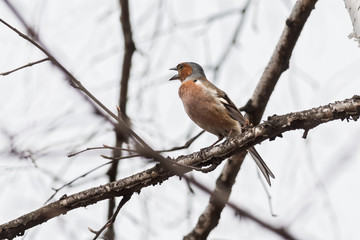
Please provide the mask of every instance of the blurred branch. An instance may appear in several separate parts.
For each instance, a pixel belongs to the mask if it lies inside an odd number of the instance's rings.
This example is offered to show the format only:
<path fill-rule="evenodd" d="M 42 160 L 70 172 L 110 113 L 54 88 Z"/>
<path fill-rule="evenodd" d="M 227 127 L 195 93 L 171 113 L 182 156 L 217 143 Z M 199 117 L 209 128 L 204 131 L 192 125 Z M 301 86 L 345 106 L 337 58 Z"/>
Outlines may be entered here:
<path fill-rule="evenodd" d="M 124 136 L 131 136 L 135 142 L 135 143 L 149 151 L 154 152 L 154 150 L 138 135 L 130 128 L 128 124 L 116 115 L 110 110 L 102 103 L 90 92 L 57 60 L 46 48 L 44 44 L 37 38 L 37 42 L 32 39 L 15 28 L 2 19 L 0 17 L 0 22 L 2 23 L 15 32 L 20 36 L 31 43 L 49 57 L 51 61 L 59 70 L 65 74 L 67 80 L 69 81 L 70 85 L 78 89 L 86 101 L 92 106 L 96 113 L 100 115 L 117 128 L 119 128 L 115 130 L 123 132 Z M 7 0 L 3 0 L 6 4 L 13 12 L 17 16 L 29 33 L 31 33 L 31 36 L 38 36 L 35 32 L 25 21 L 11 3 Z M 109 115 L 118 122 L 116 123 L 112 122 Z M 101 109 L 105 111 L 108 115 L 103 112 L 102 113 Z"/>
<path fill-rule="evenodd" d="M 190 233 L 186 235 L 183 239 L 185 240 L 202 239 L 206 239 L 209 234 L 218 224 L 220 217 L 222 211 L 229 199 L 231 193 L 232 187 L 235 182 L 235 179 L 247 152 L 244 151 L 240 153 L 233 155 L 226 163 L 220 175 L 217 179 L 215 188 L 210 194 L 209 192 L 210 197 L 209 202 L 205 209 L 200 216 L 196 225 Z"/>
<path fill-rule="evenodd" d="M 12 26 L 2 19 L 0 17 L 0 22 L 2 23 L 15 32 L 21 37 L 28 41 L 44 53 L 57 68 L 67 76 L 66 80 L 69 81 L 70 85 L 80 90 L 81 95 L 84 99 L 87 102 L 91 105 L 94 110 L 96 114 L 102 117 L 114 125 L 114 123 L 110 120 L 109 116 L 104 113 L 100 110 L 98 106 L 106 112 L 115 119 L 117 119 L 116 115 L 113 113 L 94 96 L 66 69 L 50 52 L 45 45 L 41 41 L 38 37 L 37 33 L 29 26 L 12 4 L 7 0 L 3 0 L 6 4 L 18 18 L 26 29 L 30 36 L 30 37 L 24 34 Z M 31 39 L 34 38 L 35 40 Z"/>
<path fill-rule="evenodd" d="M 314 7 L 316 0 L 308 0 L 304 1 L 297 1 L 286 23 L 285 28 L 272 56 L 254 92 L 253 96 L 241 110 L 245 110 L 251 123 L 258 125 L 262 117 L 266 106 L 277 82 L 281 74 L 287 69 L 292 52 L 305 23 Z M 206 208 L 199 218 L 197 224 L 189 234 L 184 237 L 184 239 L 206 239 L 212 229 L 216 227 L 219 221 L 221 213 L 230 196 L 232 187 L 235 182 L 236 177 L 246 155 L 247 154 L 234 154 L 227 162 L 217 180 L 215 189 Z M 214 194 L 223 196 L 223 202 L 215 202 L 213 198 Z M 235 42 L 237 33 L 234 37 Z M 240 20 L 239 27 L 241 22 Z"/>
<path fill-rule="evenodd" d="M 73 157 L 77 155 L 88 151 L 95 150 L 100 150 L 107 149 L 123 151 L 131 152 L 135 153 L 139 151 L 125 148 L 114 147 L 106 145 L 101 146 L 103 147 L 89 147 L 83 150 L 76 152 L 71 153 L 67 156 L 69 157 Z"/>
<path fill-rule="evenodd" d="M 245 19 L 245 14 L 249 8 L 251 1 L 252 0 L 248 0 L 245 5 L 239 12 L 239 21 L 237 25 L 233 34 L 233 36 L 230 42 L 227 46 L 225 50 L 222 54 L 216 65 L 214 67 L 214 79 L 217 79 L 217 74 L 220 69 L 225 62 L 233 46 L 236 44 L 239 33 L 241 29 L 242 29 L 246 18 Z"/>
<path fill-rule="evenodd" d="M 133 40 L 129 12 L 129 4 L 128 0 L 119 0 L 121 11 L 121 15 L 120 20 L 123 32 L 124 44 L 125 51 L 124 52 L 122 66 L 122 73 L 120 83 L 119 109 L 118 110 L 119 118 L 122 119 L 128 126 L 130 123 L 129 119 L 126 113 L 126 109 L 128 94 L 128 85 L 130 77 L 130 73 L 133 55 L 136 49 L 135 44 Z M 115 127 L 115 149 L 113 149 L 113 158 L 115 159 L 121 157 L 122 153 L 121 149 L 124 142 L 128 142 L 128 135 L 124 134 L 120 125 L 117 127 Z M 107 173 L 110 182 L 115 181 L 117 177 L 118 169 L 118 163 L 120 163 L 116 160 L 112 162 L 112 163 Z M 114 197 L 109 199 L 108 214 L 108 218 L 112 218 L 110 217 L 113 216 L 115 207 L 115 201 Z M 105 237 L 110 240 L 115 239 L 115 232 L 112 224 L 107 230 L 105 234 Z"/>
<path fill-rule="evenodd" d="M 211 24 L 216 21 L 223 19 L 223 18 L 231 16 L 243 11 L 243 7 L 239 7 L 241 8 L 231 8 L 227 10 L 205 17 L 203 17 L 195 19 L 186 20 L 179 22 L 172 23 L 169 27 L 162 30 L 161 29 L 156 31 L 156 34 L 151 34 L 151 36 L 147 35 L 142 36 L 143 41 L 145 40 L 152 39 L 152 40 L 156 37 L 162 36 L 169 33 L 171 31 L 175 29 L 180 30 L 178 29 L 185 28 L 189 28 L 195 27 L 199 25 L 206 25 L 205 30 L 208 30 Z"/>
<path fill-rule="evenodd" d="M 221 191 L 216 193 L 214 190 L 212 193 L 212 191 L 196 181 L 192 182 L 199 188 L 210 195 L 211 195 L 211 198 L 214 202 L 214 204 L 219 204 L 224 203 L 232 209 L 238 216 L 247 218 L 255 222 L 266 229 L 269 230 L 285 239 L 289 240 L 293 240 L 298 239 L 293 236 L 293 235 L 289 233 L 287 229 L 283 227 L 275 227 L 260 219 L 251 213 L 241 208 L 232 202 L 224 201 L 223 192 Z M 198 239 L 208 239 L 206 238 L 202 238 L 202 236 L 190 235 L 192 236 L 187 236 L 183 239 L 189 240 Z M 191 178 L 187 177 L 187 181 Z M 208 219 L 203 219 L 206 220 Z"/>
<path fill-rule="evenodd" d="M 210 164 L 214 161 L 223 160 L 234 154 L 244 151 L 248 148 L 267 139 L 272 139 L 280 134 L 291 130 L 300 129 L 307 131 L 323 123 L 339 119 L 344 120 L 348 120 L 352 119 L 356 121 L 360 116 L 360 96 L 355 96 L 352 98 L 308 110 L 277 116 L 276 115 L 269 117 L 267 121 L 253 128 L 247 130 L 237 138 L 212 147 L 206 148 L 191 154 L 177 157 L 173 161 L 183 165 L 196 166 Z M 69 196 L 65 196 L 59 200 L 38 209 L 0 226 L 0 238 L 13 238 L 18 235 L 22 235 L 28 229 L 45 222 L 55 217 L 74 209 L 87 206 L 112 197 L 123 196 L 135 192 L 139 192 L 142 188 L 161 183 L 176 174 L 185 173 L 190 169 L 182 169 L 173 167 L 171 172 L 161 164 L 126 178 L 80 192 Z M 158 154 L 150 156 L 163 163 L 164 158 Z M 183 177 L 195 184 L 188 176 Z"/>
<path fill-rule="evenodd" d="M 84 178 L 88 175 L 97 170 L 112 163 L 115 160 L 111 160 L 96 167 L 75 178 L 68 182 L 57 188 L 53 188 L 54 192 L 46 201 L 45 204 L 52 200 L 58 192 L 66 187 L 73 185 L 73 183 L 77 181 L 82 178 Z M 123 156 L 116 159 L 118 161 L 121 159 L 126 159 L 138 157 L 141 157 L 141 155 L 137 154 L 135 155 L 133 155 Z"/>
<path fill-rule="evenodd" d="M 0 73 L 1 76 L 5 76 L 12 73 L 27 67 L 29 67 L 43 62 L 46 61 L 51 60 L 48 58 L 43 58 L 43 59 L 33 62 L 31 62 L 27 64 L 12 70 L 6 72 Z"/>

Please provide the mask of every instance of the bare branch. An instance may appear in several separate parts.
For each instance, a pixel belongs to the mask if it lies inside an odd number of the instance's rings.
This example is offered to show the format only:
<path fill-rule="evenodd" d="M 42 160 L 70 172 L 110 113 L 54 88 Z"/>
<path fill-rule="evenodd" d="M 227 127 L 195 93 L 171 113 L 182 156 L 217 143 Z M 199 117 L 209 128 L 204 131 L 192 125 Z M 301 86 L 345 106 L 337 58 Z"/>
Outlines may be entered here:
<path fill-rule="evenodd" d="M 269 99 L 282 73 L 289 68 L 289 61 L 296 43 L 305 24 L 311 12 L 314 8 L 317 0 L 298 0 L 295 5 L 289 17 L 286 21 L 286 25 L 270 60 L 251 98 L 241 110 L 245 111 L 251 115 L 250 121 L 255 125 L 259 124 Z"/>
<path fill-rule="evenodd" d="M 245 19 L 245 14 L 249 8 L 251 1 L 252 0 L 248 0 L 245 5 L 239 12 L 239 21 L 237 24 L 231 40 L 227 46 L 225 50 L 222 54 L 220 58 L 214 68 L 214 79 L 217 79 L 217 76 L 218 72 L 223 64 L 224 64 L 231 50 L 236 43 L 239 35 L 240 30 L 242 29 L 246 18 Z"/>
<path fill-rule="evenodd" d="M 116 210 L 113 214 L 109 219 L 107 222 L 100 230 L 96 231 L 95 231 L 90 228 L 89 229 L 91 232 L 95 234 L 95 238 L 94 236 L 93 240 L 96 240 L 105 229 L 110 227 L 115 221 L 117 216 L 120 211 L 120 210 L 125 204 L 125 203 L 129 201 L 133 193 L 127 195 L 126 196 L 125 194 L 118 205 L 117 209 Z"/>
<path fill-rule="evenodd" d="M 45 204 L 46 204 L 53 199 L 58 192 L 66 187 L 68 187 L 72 185 L 75 182 L 82 178 L 84 178 L 88 175 L 97 170 L 112 163 L 115 160 L 111 160 L 96 167 L 75 178 L 68 182 L 57 188 L 53 188 L 53 189 L 55 192 L 46 200 Z M 132 158 L 136 157 L 140 157 L 142 155 L 138 155 L 130 155 L 121 157 L 117 159 L 116 160 Z"/>
<path fill-rule="evenodd" d="M 227 203 L 236 177 L 240 169 L 242 163 L 246 155 L 246 151 L 234 155 L 231 159 L 227 161 L 221 173 L 216 182 L 216 186 L 214 190 L 210 194 L 209 192 L 210 197 L 209 202 L 205 209 L 200 216 L 196 225 L 190 233 L 186 235 L 183 239 L 185 240 L 206 239 L 210 232 L 218 225 L 221 213 L 223 209 Z"/>
<path fill-rule="evenodd" d="M 108 145 L 104 145 L 101 147 L 90 147 L 77 152 L 70 153 L 68 156 L 69 157 L 73 157 L 77 155 L 88 151 L 95 150 L 109 149 L 123 151 L 131 152 L 135 153 L 138 151 L 126 148 L 122 148 L 109 146 Z"/>
<path fill-rule="evenodd" d="M 291 130 L 300 129 L 308 130 L 314 128 L 320 124 L 339 119 L 356 120 L 360 117 L 360 96 L 355 96 L 352 98 L 304 111 L 278 116 L 270 116 L 267 121 L 253 128 L 247 130 L 237 138 L 212 147 L 210 147 L 194 153 L 176 158 L 173 161 L 183 165 L 196 166 L 210 164 L 214 161 L 222 160 L 236 153 L 244 151 L 248 148 L 267 139 L 274 138 L 280 134 Z M 64 214 L 73 209 L 90 205 L 102 200 L 117 196 L 122 196 L 135 192 L 139 192 L 142 188 L 158 184 L 175 175 L 174 171 L 169 171 L 159 165 L 126 178 L 80 192 L 69 196 L 65 196 L 61 199 L 11 221 L 0 226 L 0 238 L 13 238 L 18 235 L 22 235 L 28 229 L 45 222 L 52 218 Z M 190 170 L 180 169 L 185 173 Z"/>
<path fill-rule="evenodd" d="M 125 50 L 123 58 L 122 73 L 120 84 L 121 85 L 120 90 L 119 106 L 121 115 L 126 116 L 126 109 L 128 85 L 130 74 L 132 59 L 132 57 L 136 49 L 135 44 L 133 40 L 129 12 L 129 5 L 128 0 L 120 0 L 121 14 L 121 24 L 123 31 L 124 38 L 125 44 Z"/>
<path fill-rule="evenodd" d="M 173 148 L 167 150 L 163 150 L 157 151 L 159 153 L 170 152 L 179 150 L 188 148 L 195 140 L 205 132 L 203 129 L 202 131 L 198 133 L 198 134 L 191 138 L 182 146 L 173 147 Z"/>
<path fill-rule="evenodd" d="M 236 212 L 235 213 L 242 217 L 245 217 L 255 222 L 266 229 L 267 229 L 277 234 L 285 239 L 292 240 L 298 239 L 296 238 L 288 232 L 285 228 L 281 227 L 276 227 L 269 224 L 245 210 L 241 208 L 235 204 L 231 202 L 224 201 L 223 195 L 223 191 L 219 192 L 212 191 L 201 184 L 197 181 L 192 180 L 192 183 L 205 192 L 209 194 L 211 194 L 211 199 L 218 204 L 225 203 L 232 209 Z M 197 235 L 196 233 L 191 235 L 189 234 L 188 236 L 184 237 L 184 240 L 186 240 L 207 239 L 202 237 L 204 236 L 202 235 Z M 191 179 L 190 177 L 184 176 L 186 177 L 189 182 Z"/>
<path fill-rule="evenodd" d="M 5 76 L 12 73 L 22 69 L 25 68 L 41 63 L 45 61 L 51 60 L 48 58 L 43 58 L 43 59 L 33 62 L 31 62 L 27 64 L 12 70 L 6 72 L 0 73 L 1 76 Z"/>
<path fill-rule="evenodd" d="M 130 120 L 128 118 L 126 113 L 126 109 L 128 94 L 128 85 L 130 77 L 130 73 L 133 55 L 136 49 L 134 41 L 133 41 L 131 25 L 130 21 L 129 4 L 128 0 L 119 0 L 121 11 L 121 15 L 120 19 L 123 32 L 124 44 L 124 52 L 122 66 L 122 73 L 120 83 L 120 93 L 118 107 L 118 115 L 125 123 L 129 125 Z M 121 157 L 122 153 L 121 149 L 124 142 L 128 142 L 128 137 L 122 129 L 121 124 L 115 128 L 115 145 L 118 149 L 113 149 L 113 157 L 117 158 Z M 118 161 L 113 161 L 107 173 L 110 182 L 115 181 L 117 177 L 118 167 Z M 109 199 L 108 214 L 109 219 L 114 214 L 115 204 L 115 198 Z M 115 239 L 115 232 L 112 225 L 110 226 L 105 233 L 105 237 L 109 239 Z"/>

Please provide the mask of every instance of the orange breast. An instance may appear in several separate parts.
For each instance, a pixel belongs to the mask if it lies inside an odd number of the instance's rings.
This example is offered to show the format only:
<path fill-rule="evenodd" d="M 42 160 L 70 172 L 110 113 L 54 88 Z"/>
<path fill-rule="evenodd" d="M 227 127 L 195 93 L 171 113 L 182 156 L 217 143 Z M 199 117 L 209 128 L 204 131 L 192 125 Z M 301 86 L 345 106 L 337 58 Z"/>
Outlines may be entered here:
<path fill-rule="evenodd" d="M 222 136 L 226 137 L 231 130 L 234 133 L 240 133 L 241 131 L 240 125 L 237 121 L 230 117 L 228 111 L 218 99 L 212 94 L 204 90 L 204 87 L 201 82 L 187 81 L 183 82 L 179 89 L 179 95 L 183 103 L 186 112 L 191 119 L 199 126 L 205 130 L 218 136 Z"/>

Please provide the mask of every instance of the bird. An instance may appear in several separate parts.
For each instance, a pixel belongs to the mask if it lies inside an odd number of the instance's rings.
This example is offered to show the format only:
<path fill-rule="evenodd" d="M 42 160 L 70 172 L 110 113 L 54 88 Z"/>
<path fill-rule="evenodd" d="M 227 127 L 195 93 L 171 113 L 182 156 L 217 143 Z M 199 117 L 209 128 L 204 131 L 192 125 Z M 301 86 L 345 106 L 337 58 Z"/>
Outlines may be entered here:
<path fill-rule="evenodd" d="M 249 127 L 249 123 L 226 93 L 217 87 L 207 79 L 203 68 L 198 64 L 194 62 L 182 62 L 175 67 L 168 69 L 177 71 L 177 73 L 169 79 L 171 81 L 176 80 L 180 80 L 181 84 L 178 91 L 179 96 L 182 101 L 185 111 L 192 121 L 196 123 L 202 129 L 217 136 L 218 140 L 210 146 L 213 146 L 224 138 L 229 139 L 233 138 L 241 134 L 243 128 Z M 270 187 L 271 185 L 270 176 L 274 179 L 276 178 L 254 147 L 250 147 L 248 151 L 264 176 Z"/>

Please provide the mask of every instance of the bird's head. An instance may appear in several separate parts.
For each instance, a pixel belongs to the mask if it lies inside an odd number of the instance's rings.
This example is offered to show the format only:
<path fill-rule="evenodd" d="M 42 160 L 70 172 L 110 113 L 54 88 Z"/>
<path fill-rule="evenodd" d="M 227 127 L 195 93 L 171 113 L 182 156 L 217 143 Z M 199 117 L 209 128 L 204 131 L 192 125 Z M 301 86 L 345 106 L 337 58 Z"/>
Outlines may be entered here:
<path fill-rule="evenodd" d="M 179 63 L 176 67 L 172 68 L 169 69 L 177 71 L 177 74 L 170 78 L 170 80 L 179 80 L 182 82 L 186 79 L 190 77 L 191 78 L 203 77 L 206 78 L 204 71 L 200 65 L 196 63 L 192 62 L 181 62 L 183 63 Z"/>

